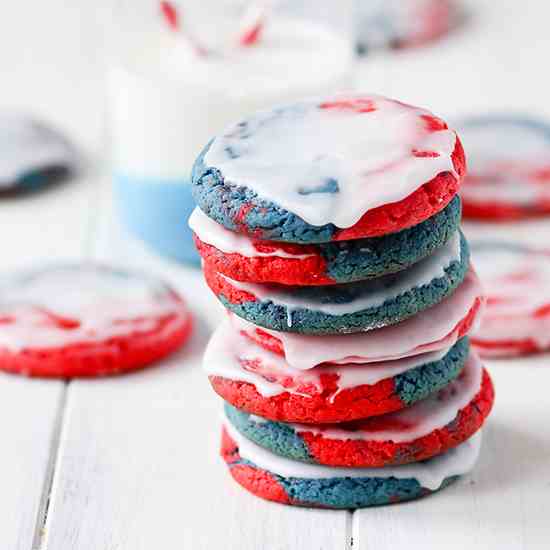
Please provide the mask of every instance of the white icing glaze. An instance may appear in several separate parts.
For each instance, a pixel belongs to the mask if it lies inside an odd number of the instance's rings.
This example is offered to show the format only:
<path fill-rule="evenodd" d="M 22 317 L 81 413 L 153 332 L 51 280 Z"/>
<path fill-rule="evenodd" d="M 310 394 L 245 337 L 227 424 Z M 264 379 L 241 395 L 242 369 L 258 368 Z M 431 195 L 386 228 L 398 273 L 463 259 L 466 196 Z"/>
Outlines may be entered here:
<path fill-rule="evenodd" d="M 62 137 L 47 127 L 22 115 L 6 113 L 0 113 L 0 189 L 12 186 L 16 180 L 32 171 L 55 166 L 72 166 L 76 159 L 75 151 Z"/>
<path fill-rule="evenodd" d="M 360 429 L 352 431 L 335 427 L 320 427 L 313 425 L 289 424 L 298 434 L 307 432 L 322 436 L 327 439 L 349 440 L 390 441 L 397 443 L 413 441 L 444 427 L 455 419 L 459 411 L 468 405 L 480 391 L 482 380 L 482 366 L 476 354 L 471 352 L 464 368 L 459 377 L 437 393 L 409 407 L 377 419 L 387 418 L 386 429 L 369 428 L 368 421 Z"/>
<path fill-rule="evenodd" d="M 481 444 L 481 431 L 461 445 L 429 460 L 400 466 L 377 468 L 357 468 L 329 467 L 292 460 L 270 452 L 244 437 L 225 418 L 224 427 L 238 446 L 240 455 L 242 459 L 248 460 L 260 468 L 285 478 L 323 479 L 348 477 L 353 478 L 373 478 L 386 479 L 390 478 L 405 479 L 416 479 L 422 487 L 432 490 L 437 490 L 446 478 L 466 474 L 474 467 L 479 455 Z"/>
<path fill-rule="evenodd" d="M 234 329 L 229 320 L 225 320 L 214 333 L 207 347 L 203 361 L 204 369 L 209 376 L 217 376 L 236 381 L 246 382 L 254 385 L 259 393 L 266 398 L 286 392 L 297 395 L 309 396 L 304 387 L 317 393 L 322 389 L 321 375 L 337 375 L 337 390 L 331 397 L 332 401 L 340 391 L 362 385 L 372 385 L 422 365 L 440 360 L 449 352 L 448 348 L 390 361 L 374 362 L 365 365 L 351 364 L 332 366 L 321 366 L 307 370 L 300 370 L 291 368 L 283 357 L 261 347 Z"/>
<path fill-rule="evenodd" d="M 455 344 L 458 338 L 457 324 L 464 319 L 477 300 L 482 298 L 482 289 L 478 278 L 474 271 L 470 270 L 462 284 L 448 297 L 434 306 L 398 324 L 366 332 L 341 335 L 313 336 L 286 332 L 278 332 L 256 326 L 233 314 L 229 315 L 235 329 L 252 335 L 257 329 L 265 332 L 281 341 L 287 363 L 295 369 L 310 369 L 323 363 L 366 363 L 392 360 L 451 347 Z M 481 307 L 476 317 L 480 319 Z"/>
<path fill-rule="evenodd" d="M 196 56 L 175 33 L 166 32 L 160 25 L 157 2 L 149 2 L 151 11 L 149 22 L 159 21 L 159 26 L 121 37 L 120 52 L 109 73 L 109 91 L 114 169 L 116 173 L 138 178 L 148 178 L 180 181 L 189 177 L 194 160 L 211 138 L 234 120 L 280 101 L 291 101 L 314 94 L 328 93 L 349 87 L 349 80 L 354 60 L 352 44 L 348 37 L 316 22 L 275 16 L 270 18 L 260 41 L 252 47 L 238 49 L 225 56 Z M 126 20 L 124 30 L 129 30 Z"/>
<path fill-rule="evenodd" d="M 455 173 L 451 156 L 455 148 L 456 136 L 452 130 L 430 131 L 423 117 L 432 116 L 429 112 L 378 96 L 350 94 L 307 100 L 271 111 L 264 111 L 246 120 L 247 126 L 233 125 L 226 129 L 212 144 L 205 158 L 206 165 L 221 169 L 226 182 L 251 189 L 262 198 L 274 202 L 312 225 L 320 226 L 331 223 L 340 228 L 352 227 L 368 210 L 402 200 L 442 172 Z M 356 100 L 371 102 L 377 110 L 359 114 L 352 109 L 319 108 L 325 102 Z M 435 152 L 436 156 L 415 157 L 412 150 Z M 326 192 L 328 183 L 338 187 L 338 192 Z"/>
<path fill-rule="evenodd" d="M 159 317 L 169 314 L 178 314 L 174 322 L 167 325 L 166 330 L 174 331 L 174 323 L 180 324 L 186 322 L 187 314 L 182 304 L 176 301 L 170 291 L 161 282 L 138 275 L 115 271 L 107 268 L 90 264 L 78 266 L 62 266 L 0 279 L 0 346 L 13 351 L 35 348 L 53 348 L 81 342 L 98 342 L 117 336 L 143 332 L 154 328 Z M 65 328 L 56 323 L 56 319 L 64 320 Z"/>
<path fill-rule="evenodd" d="M 548 176 L 538 178 L 537 174 L 548 173 L 550 166 L 550 128 L 530 124 L 526 121 L 488 119 L 485 123 L 465 124 L 459 132 L 467 153 L 469 173 L 462 188 L 462 195 L 470 201 L 479 202 L 492 202 L 496 200 L 523 205 L 533 204 L 540 200 L 550 200 L 550 189 L 548 185 Z"/>
<path fill-rule="evenodd" d="M 480 327 L 475 334 L 476 341 L 498 342 L 503 340 L 518 341 L 531 338 L 541 347 L 550 346 L 550 314 L 536 315 L 538 310 L 550 306 L 550 254 L 542 252 L 495 246 L 493 247 L 484 247 L 475 253 L 475 259 L 484 285 L 488 292 L 488 302 Z"/>
<path fill-rule="evenodd" d="M 311 254 L 291 254 L 277 247 L 277 243 L 273 243 L 273 250 L 269 252 L 257 250 L 252 239 L 245 235 L 233 232 L 227 229 L 210 218 L 197 207 L 193 212 L 189 220 L 189 226 L 203 243 L 210 245 L 223 252 L 229 254 L 237 254 L 247 257 L 274 257 L 296 259 L 303 259 L 311 256 Z"/>
<path fill-rule="evenodd" d="M 427 285 L 435 279 L 443 277 L 447 268 L 454 262 L 459 261 L 461 257 L 460 234 L 458 230 L 453 237 L 446 244 L 431 255 L 409 268 L 396 274 L 387 275 L 379 278 L 363 281 L 361 294 L 354 299 L 346 303 L 328 303 L 321 294 L 312 299 L 306 299 L 299 296 L 295 291 L 295 287 L 289 287 L 282 285 L 259 284 L 236 281 L 222 274 L 220 276 L 228 281 L 231 286 L 249 293 L 264 302 L 270 301 L 278 305 L 287 306 L 289 313 L 288 327 L 292 326 L 292 312 L 298 309 L 306 309 L 332 315 L 341 315 L 353 313 L 367 309 L 381 306 L 385 303 L 416 287 Z M 326 287 L 327 293 L 338 292 L 338 286 L 333 287 Z"/>

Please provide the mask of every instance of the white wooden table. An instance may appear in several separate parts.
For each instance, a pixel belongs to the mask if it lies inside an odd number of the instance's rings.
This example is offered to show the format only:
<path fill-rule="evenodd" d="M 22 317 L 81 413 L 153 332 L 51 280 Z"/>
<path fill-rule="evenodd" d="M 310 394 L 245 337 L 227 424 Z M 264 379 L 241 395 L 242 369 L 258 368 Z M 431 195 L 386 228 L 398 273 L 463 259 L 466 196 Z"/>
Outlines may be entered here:
<path fill-rule="evenodd" d="M 198 274 L 157 258 L 139 244 L 125 239 L 112 216 L 108 179 L 99 168 L 89 168 L 77 181 L 31 196 L 0 201 L 0 247 L 3 269 L 22 267 L 36 261 L 95 257 L 145 269 L 166 278 L 190 298 L 199 323 L 191 345 L 159 367 L 125 377 L 65 383 L 0 376 L 0 550 L 47 550 L 300 549 L 382 550 L 399 548 L 434 549 L 511 550 L 549 548 L 550 534 L 547 506 L 550 491 L 550 356 L 489 364 L 498 389 L 496 407 L 488 425 L 480 463 L 473 474 L 442 493 L 419 502 L 352 513 L 298 509 L 262 502 L 235 485 L 218 457 L 219 403 L 200 368 L 200 357 L 209 333 L 221 314 Z M 474 111 L 510 109 L 550 115 L 548 64 L 550 5 L 542 0 L 469 0 L 474 15 L 467 28 L 433 47 L 370 60 L 359 68 L 358 83 L 364 89 L 384 93 L 428 107 L 447 118 Z M 1 107 L 19 107 L 48 117 L 72 134 L 94 159 L 100 158 L 104 133 L 102 80 L 101 15 L 95 2 L 54 0 L 43 2 L 24 1 L 6 3 L 0 22 Z M 542 242 L 550 238 L 550 223 L 539 222 L 511 228 L 468 227 L 470 234 L 500 233 Z"/>

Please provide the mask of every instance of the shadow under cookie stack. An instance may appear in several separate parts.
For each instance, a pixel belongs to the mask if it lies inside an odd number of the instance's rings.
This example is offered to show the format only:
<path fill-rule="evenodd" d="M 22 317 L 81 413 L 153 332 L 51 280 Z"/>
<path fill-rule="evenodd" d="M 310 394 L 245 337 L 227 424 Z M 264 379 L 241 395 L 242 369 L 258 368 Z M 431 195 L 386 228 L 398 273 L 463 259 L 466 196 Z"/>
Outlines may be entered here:
<path fill-rule="evenodd" d="M 415 499 L 440 489 L 472 470 L 479 453 L 482 426 L 491 409 L 494 395 L 491 380 L 470 348 L 467 336 L 479 316 L 483 299 L 478 278 L 470 266 L 468 244 L 459 230 L 461 207 L 457 193 L 465 171 L 464 151 L 456 134 L 444 122 L 427 111 L 376 95 L 335 95 L 322 100 L 308 100 L 256 114 L 232 126 L 206 146 L 193 168 L 193 192 L 198 205 L 190 221 L 208 285 L 228 311 L 228 317 L 212 336 L 203 363 L 214 390 L 225 400 L 221 453 L 236 481 L 258 497 L 293 505 L 351 509 Z"/>

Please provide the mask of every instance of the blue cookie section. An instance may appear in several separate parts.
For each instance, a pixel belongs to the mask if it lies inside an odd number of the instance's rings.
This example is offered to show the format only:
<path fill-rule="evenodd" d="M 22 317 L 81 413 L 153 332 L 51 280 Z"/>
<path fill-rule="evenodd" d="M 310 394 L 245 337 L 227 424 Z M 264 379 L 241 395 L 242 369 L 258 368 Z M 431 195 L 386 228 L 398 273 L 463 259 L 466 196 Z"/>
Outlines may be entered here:
<path fill-rule="evenodd" d="M 339 477 L 318 479 L 296 478 L 285 478 L 269 472 L 272 477 L 285 491 L 287 495 L 294 505 L 340 509 L 353 509 L 390 504 L 416 499 L 435 492 L 425 488 L 415 479 L 379 478 L 361 478 Z M 229 465 L 229 468 L 240 465 L 245 465 L 259 472 L 263 471 L 250 461 L 241 459 Z M 459 478 L 455 476 L 444 480 L 438 491 L 442 489 Z"/>
<path fill-rule="evenodd" d="M 373 307 L 347 314 L 334 315 L 315 310 L 298 307 L 292 308 L 269 301 L 245 301 L 241 303 L 231 303 L 221 292 L 218 297 L 225 307 L 241 317 L 257 325 L 277 331 L 319 335 L 326 334 L 351 333 L 378 328 L 398 323 L 438 303 L 455 290 L 463 280 L 469 268 L 469 249 L 465 238 L 461 234 L 461 261 L 453 261 L 446 270 L 443 277 L 435 279 L 428 284 L 420 287 L 416 287 L 377 307 Z M 349 303 L 368 293 L 368 286 L 363 281 L 344 285 L 310 287 L 292 287 L 292 293 L 294 297 L 320 304 L 342 304 Z M 385 281 L 400 276 L 399 273 L 384 276 Z"/>
<path fill-rule="evenodd" d="M 438 361 L 417 367 L 399 375 L 394 378 L 395 390 L 404 403 L 408 406 L 440 390 L 459 375 L 463 368 L 469 352 L 469 342 L 467 338 L 463 338 L 450 350 L 444 358 Z M 295 460 L 311 463 L 316 463 L 315 458 L 309 453 L 306 443 L 288 424 L 261 419 L 245 412 L 241 411 L 226 403 L 225 408 L 226 417 L 239 432 L 252 441 L 276 454 Z"/>
<path fill-rule="evenodd" d="M 381 237 L 319 244 L 320 253 L 327 265 L 326 274 L 338 283 L 348 283 L 398 272 L 416 263 L 447 243 L 459 227 L 461 219 L 461 201 L 457 195 L 446 208 L 424 222 L 403 231 Z"/>
<path fill-rule="evenodd" d="M 115 175 L 114 188 L 115 199 L 119 214 L 124 224 L 131 232 L 160 254 L 180 262 L 200 267 L 200 259 L 193 242 L 192 232 L 188 226 L 187 221 L 195 206 L 189 182 L 185 180 L 166 181 L 134 178 L 121 175 Z"/>
<path fill-rule="evenodd" d="M 194 164 L 192 175 L 193 196 L 201 209 L 210 217 L 230 230 L 235 230 L 239 227 L 245 227 L 247 232 L 261 238 L 269 240 L 292 242 L 305 244 L 330 242 L 337 229 L 335 225 L 329 224 L 322 226 L 314 226 L 307 224 L 304 220 L 271 202 L 259 198 L 256 193 L 249 189 L 225 184 L 223 175 L 217 168 L 206 166 L 204 159 L 212 142 L 210 142 L 201 153 Z"/>

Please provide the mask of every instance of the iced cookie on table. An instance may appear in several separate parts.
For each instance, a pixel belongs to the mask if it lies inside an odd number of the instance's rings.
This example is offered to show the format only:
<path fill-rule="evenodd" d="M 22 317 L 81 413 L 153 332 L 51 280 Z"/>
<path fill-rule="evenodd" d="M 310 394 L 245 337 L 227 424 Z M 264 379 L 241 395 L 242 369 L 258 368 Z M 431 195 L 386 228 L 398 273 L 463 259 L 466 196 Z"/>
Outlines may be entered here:
<path fill-rule="evenodd" d="M 452 293 L 464 279 L 469 268 L 469 248 L 463 236 L 457 231 L 446 244 L 431 255 L 405 270 L 373 279 L 345 284 L 325 286 L 294 286 L 270 284 L 243 283 L 216 272 L 206 265 L 204 272 L 206 281 L 210 288 L 226 308 L 252 323 L 274 330 L 310 334 L 328 334 L 361 332 L 398 323 L 436 304 Z"/>
<path fill-rule="evenodd" d="M 377 49 L 384 48 L 405 48 L 422 45 L 443 36 L 453 29 L 460 21 L 459 11 L 454 0 L 356 0 L 356 20 L 357 46 L 359 54 L 363 55 Z"/>
<path fill-rule="evenodd" d="M 206 146 L 194 165 L 192 180 L 194 197 L 205 214 L 228 229 L 258 239 L 304 244 L 321 243 L 379 236 L 401 231 L 425 221 L 445 208 L 457 193 L 465 170 L 464 152 L 457 136 L 444 122 L 428 111 L 376 95 L 350 94 L 307 100 L 260 112 L 229 127 Z"/>
<path fill-rule="evenodd" d="M 490 221 L 505 221 L 550 214 L 550 125 L 542 120 L 517 116 L 479 116 L 465 119 L 458 123 L 458 129 L 468 155 L 468 172 L 461 190 L 465 217 Z"/>
<path fill-rule="evenodd" d="M 78 161 L 76 151 L 63 135 L 53 128 L 28 116 L 11 113 L 0 113 L 0 194 L 2 193 L 36 189 L 44 185 L 62 180 L 76 170 Z"/>
<path fill-rule="evenodd" d="M 446 208 L 420 224 L 386 236 L 306 245 L 260 240 L 228 230 L 207 216 L 197 207 L 188 222 L 194 232 L 196 245 L 206 267 L 238 281 L 260 283 L 275 283 L 300 286 L 337 284 L 359 281 L 401 271 L 425 258 L 446 244 L 456 232 L 460 224 L 461 212 L 460 198 L 455 197 Z"/>
<path fill-rule="evenodd" d="M 318 425 L 276 422 L 242 411 L 226 404 L 225 411 L 228 421 L 247 438 L 272 452 L 291 459 L 330 466 L 347 467 L 381 467 L 398 465 L 425 460 L 455 447 L 471 437 L 482 425 L 493 404 L 494 392 L 491 380 L 475 354 L 471 353 L 461 374 L 453 381 L 438 392 L 408 408 L 389 414 L 367 418 L 337 425 L 330 424 Z"/>
<path fill-rule="evenodd" d="M 271 452 L 244 437 L 227 421 L 223 425 L 221 453 L 234 479 L 247 490 L 261 498 L 289 505 L 341 509 L 353 509 L 394 503 L 420 498 L 443 488 L 472 470 L 478 458 L 481 444 L 481 432 L 454 448 L 426 461 L 382 468 L 347 468 L 323 466 L 290 459 Z"/>
<path fill-rule="evenodd" d="M 454 344 L 437 350 L 391 360 L 367 363 L 348 363 L 316 366 L 310 369 L 297 369 L 292 367 L 279 354 L 268 351 L 234 329 L 226 320 L 216 331 L 208 345 L 204 358 L 204 368 L 215 391 L 226 401 L 238 408 L 262 417 L 285 422 L 322 423 L 338 423 L 387 413 L 405 408 L 439 390 L 459 375 L 468 357 L 469 343 L 467 338 L 462 338 Z"/>
<path fill-rule="evenodd" d="M 85 263 L 52 267 L 5 276 L 0 279 L 0 370 L 31 376 L 69 378 L 116 374 L 144 367 L 177 350 L 189 337 L 192 325 L 191 315 L 181 297 L 161 281 L 136 273 L 117 270 L 99 264 Z"/>
<path fill-rule="evenodd" d="M 473 333 L 472 340 L 480 355 L 487 357 L 509 357 L 550 350 L 550 251 L 533 249 L 517 243 L 498 241 L 483 241 L 474 244 L 475 261 L 487 294 L 487 304 L 478 330 Z"/>

